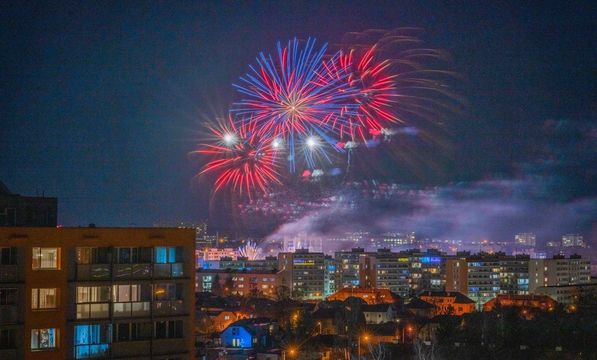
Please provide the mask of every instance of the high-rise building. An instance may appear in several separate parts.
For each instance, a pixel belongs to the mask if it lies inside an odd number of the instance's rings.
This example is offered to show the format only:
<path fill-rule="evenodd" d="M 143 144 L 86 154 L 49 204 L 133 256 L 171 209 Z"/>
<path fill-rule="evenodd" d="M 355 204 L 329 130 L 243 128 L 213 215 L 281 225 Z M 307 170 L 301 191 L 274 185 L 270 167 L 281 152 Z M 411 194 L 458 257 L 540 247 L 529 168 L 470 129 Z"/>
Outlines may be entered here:
<path fill-rule="evenodd" d="M 335 258 L 337 266 L 336 273 L 336 289 L 339 290 L 345 288 L 355 288 L 361 286 L 360 284 L 359 267 L 360 257 L 366 255 L 366 254 L 363 248 L 353 248 L 350 252 L 346 251 L 339 251 L 335 253 Z"/>
<path fill-rule="evenodd" d="M 534 259 L 530 260 L 529 273 L 529 291 L 533 292 L 539 287 L 551 286 L 572 285 L 587 284 L 591 282 L 591 265 L 590 260 L 584 259 L 578 255 L 573 255 L 568 258 L 561 256 L 555 256 L 551 259 Z"/>
<path fill-rule="evenodd" d="M 500 258 L 500 294 L 519 295 L 525 295 L 529 294 L 529 265 L 530 257 L 527 255 L 518 255 L 514 256 L 505 256 Z"/>
<path fill-rule="evenodd" d="M 496 254 L 480 253 L 472 256 L 468 254 L 461 256 L 457 255 L 455 259 L 448 259 L 446 265 L 446 291 L 458 291 L 462 292 L 476 302 L 479 307 L 496 296 L 500 290 L 500 258 L 506 255 L 502 253 Z"/>
<path fill-rule="evenodd" d="M 423 291 L 440 291 L 445 289 L 445 255 L 437 250 L 433 249 L 429 249 L 424 252 L 415 249 L 403 252 L 403 254 L 408 255 L 409 259 L 410 287 L 413 293 L 417 294 Z"/>
<path fill-rule="evenodd" d="M 40 197 L 23 196 L 16 194 L 12 194 L 4 184 L 0 181 L 0 226 L 15 226 L 38 227 L 57 227 L 57 198 L 44 196 Z"/>
<path fill-rule="evenodd" d="M 520 233 L 515 235 L 515 245 L 534 247 L 536 246 L 536 235 L 533 233 Z"/>
<path fill-rule="evenodd" d="M 388 249 L 380 249 L 374 254 L 376 266 L 376 287 L 388 289 L 402 297 L 407 297 L 411 293 L 409 284 L 410 282 L 409 259 L 408 255 L 392 252 Z"/>
<path fill-rule="evenodd" d="M 562 247 L 586 247 L 586 245 L 584 241 L 583 236 L 579 234 L 567 234 L 562 236 Z"/>
<path fill-rule="evenodd" d="M 278 282 L 288 288 L 292 297 L 310 300 L 319 300 L 324 298 L 325 288 L 324 290 L 325 268 L 325 255 L 320 252 L 311 252 L 307 249 L 299 249 L 293 253 L 285 252 L 278 254 Z"/>
<path fill-rule="evenodd" d="M 187 359 L 194 355 L 193 321 L 194 317 L 194 231 L 189 229 L 143 228 L 44 228 L 2 227 L 0 231 L 0 299 L 1 303 L 0 334 L 2 340 L 1 359 L 79 359 L 96 357 L 126 359 Z"/>

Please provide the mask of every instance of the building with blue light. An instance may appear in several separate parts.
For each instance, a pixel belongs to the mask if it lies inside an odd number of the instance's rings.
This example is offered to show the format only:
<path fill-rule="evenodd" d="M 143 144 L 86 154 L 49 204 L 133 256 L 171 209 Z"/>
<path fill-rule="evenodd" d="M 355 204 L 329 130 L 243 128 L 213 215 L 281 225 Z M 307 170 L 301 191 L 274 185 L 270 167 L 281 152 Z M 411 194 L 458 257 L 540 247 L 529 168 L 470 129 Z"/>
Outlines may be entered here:
<path fill-rule="evenodd" d="M 252 318 L 239 320 L 229 325 L 220 335 L 222 347 L 229 349 L 236 349 L 253 350 L 266 349 L 271 347 L 273 341 L 272 334 L 278 331 L 278 326 L 267 318 Z"/>

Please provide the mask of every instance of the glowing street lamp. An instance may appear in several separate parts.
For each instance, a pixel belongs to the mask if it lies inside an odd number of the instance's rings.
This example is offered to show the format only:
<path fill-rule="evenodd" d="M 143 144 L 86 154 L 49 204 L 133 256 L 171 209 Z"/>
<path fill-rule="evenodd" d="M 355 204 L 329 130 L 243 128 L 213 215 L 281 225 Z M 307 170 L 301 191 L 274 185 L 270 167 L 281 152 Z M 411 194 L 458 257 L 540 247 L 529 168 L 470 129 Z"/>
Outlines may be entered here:
<path fill-rule="evenodd" d="M 365 333 L 365 334 L 362 335 L 358 337 L 358 359 L 360 360 L 361 358 L 361 337 L 364 342 L 368 342 L 370 337 L 369 336 L 369 335 Z"/>

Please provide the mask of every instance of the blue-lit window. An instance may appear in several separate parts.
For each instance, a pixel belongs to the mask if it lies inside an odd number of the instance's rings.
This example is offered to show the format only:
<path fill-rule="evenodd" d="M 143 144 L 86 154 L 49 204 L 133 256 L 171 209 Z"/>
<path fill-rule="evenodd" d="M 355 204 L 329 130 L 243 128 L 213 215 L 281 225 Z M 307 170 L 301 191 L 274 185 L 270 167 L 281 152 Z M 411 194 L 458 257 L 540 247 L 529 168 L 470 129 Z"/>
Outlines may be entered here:
<path fill-rule="evenodd" d="M 75 336 L 74 340 L 75 350 L 75 358 L 79 359 L 101 357 L 105 356 L 108 352 L 111 338 L 111 329 L 110 325 L 92 324 L 94 325 L 75 325 Z"/>
<path fill-rule="evenodd" d="M 168 263 L 172 263 L 181 262 L 176 260 L 180 257 L 182 251 L 177 251 L 177 247 L 156 247 L 155 252 L 155 262 L 163 264 Z"/>

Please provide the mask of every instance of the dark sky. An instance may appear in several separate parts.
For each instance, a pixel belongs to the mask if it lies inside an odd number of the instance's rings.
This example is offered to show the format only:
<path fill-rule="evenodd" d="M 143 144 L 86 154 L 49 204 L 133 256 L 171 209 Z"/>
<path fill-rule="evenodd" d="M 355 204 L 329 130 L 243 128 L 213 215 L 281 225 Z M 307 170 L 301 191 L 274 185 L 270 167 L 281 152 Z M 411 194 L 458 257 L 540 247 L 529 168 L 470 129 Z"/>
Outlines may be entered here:
<path fill-rule="evenodd" d="M 0 6 L 1 34 L 0 178 L 14 192 L 24 194 L 42 193 L 59 198 L 59 222 L 65 225 L 95 223 L 99 225 L 150 225 L 157 222 L 192 221 L 207 216 L 208 184 L 194 185 L 192 179 L 199 166 L 187 157 L 200 135 L 202 117 L 226 109 L 233 96 L 231 83 L 244 73 L 259 51 L 272 49 L 277 40 L 312 37 L 329 42 L 339 41 L 344 33 L 374 28 L 419 27 L 426 29 L 423 37 L 431 47 L 448 49 L 453 56 L 452 67 L 467 78 L 460 88 L 468 100 L 468 118 L 456 119 L 451 140 L 456 150 L 448 182 L 517 176 L 521 163 L 536 163 L 534 148 L 544 148 L 546 119 L 570 119 L 593 132 L 596 109 L 596 5 L 590 1 L 492 1 L 395 1 L 367 3 L 363 1 L 213 2 L 15 2 L 3 1 Z M 595 196 L 595 187 L 583 187 L 580 196 Z"/>

